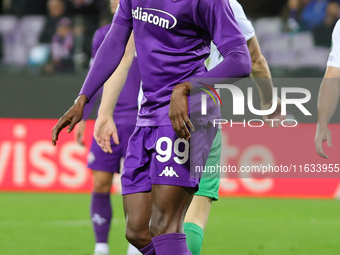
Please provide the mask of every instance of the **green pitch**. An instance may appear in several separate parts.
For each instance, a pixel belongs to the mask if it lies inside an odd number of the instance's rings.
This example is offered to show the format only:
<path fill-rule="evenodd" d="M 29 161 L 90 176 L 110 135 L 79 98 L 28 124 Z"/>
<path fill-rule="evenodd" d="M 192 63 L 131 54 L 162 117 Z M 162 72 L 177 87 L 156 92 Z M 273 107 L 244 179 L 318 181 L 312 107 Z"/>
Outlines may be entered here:
<path fill-rule="evenodd" d="M 333 255 L 340 254 L 340 201 L 330 200 L 261 199 L 237 198 L 221 198 L 220 201 L 214 203 L 206 231 L 202 255 L 274 255 L 288 254 L 307 255 Z M 94 240 L 91 224 L 89 220 L 89 212 L 90 195 L 68 194 L 44 194 L 0 193 L 0 255 L 92 255 Z M 112 200 L 114 207 L 114 219 L 110 236 L 111 255 L 125 255 L 127 244 L 124 237 L 124 230 L 125 224 L 120 196 L 113 196 Z"/>

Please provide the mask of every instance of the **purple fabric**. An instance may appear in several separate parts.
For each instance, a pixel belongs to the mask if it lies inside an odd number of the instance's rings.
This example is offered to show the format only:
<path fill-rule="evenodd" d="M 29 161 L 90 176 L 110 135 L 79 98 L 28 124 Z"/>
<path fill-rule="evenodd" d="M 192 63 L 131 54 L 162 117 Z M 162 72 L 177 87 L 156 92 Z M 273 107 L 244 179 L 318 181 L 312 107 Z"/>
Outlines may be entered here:
<path fill-rule="evenodd" d="M 139 250 L 143 255 L 155 255 L 155 252 L 152 241 L 150 244 L 143 248 Z"/>
<path fill-rule="evenodd" d="M 96 31 L 93 38 L 92 45 L 92 58 L 94 59 L 95 56 L 100 46 L 104 40 L 106 35 L 109 30 L 111 26 L 111 24 L 108 24 L 96 30 Z"/>
<path fill-rule="evenodd" d="M 201 79 L 211 78 L 216 79 L 236 78 L 241 78 L 249 76 L 251 71 L 251 67 L 252 67 L 250 54 L 246 44 L 241 44 L 236 46 L 221 53 L 224 58 L 224 60 L 215 67 L 208 72 L 195 76 L 192 78 Z"/>
<path fill-rule="evenodd" d="M 211 126 L 204 126 L 196 127 L 196 131 L 192 133 L 192 137 L 190 143 L 183 140 L 179 139 L 171 126 L 149 127 L 137 127 L 130 138 L 121 178 L 123 195 L 151 191 L 152 184 L 180 186 L 198 189 L 200 174 L 194 172 L 195 166 L 204 166 L 206 162 L 213 140 L 216 134 L 217 128 L 213 128 Z M 175 150 L 182 152 L 182 155 L 176 155 Z M 170 153 L 161 153 L 167 151 Z M 185 152 L 189 152 L 185 156 Z"/>
<path fill-rule="evenodd" d="M 93 97 L 96 92 L 106 81 L 117 67 L 119 64 L 121 59 L 124 54 L 126 45 L 132 30 L 128 27 L 117 24 L 112 24 L 109 31 L 106 36 L 104 41 L 101 45 L 96 55 L 92 65 L 81 90 L 79 94 L 85 95 L 89 101 Z"/>
<path fill-rule="evenodd" d="M 226 56 L 226 62 L 222 63 L 220 68 L 213 71 L 212 75 L 220 77 L 236 77 L 241 73 L 242 77 L 248 74 L 244 70 L 249 68 L 249 53 L 247 48 L 237 46 L 247 44 L 235 19 L 228 1 L 220 0 L 213 1 L 209 0 L 177 1 L 133 0 L 122 0 L 114 23 L 129 27 L 133 27 L 137 52 L 140 62 L 140 67 L 143 83 L 144 98 L 137 122 L 138 126 L 154 126 L 171 125 L 168 115 L 169 109 L 169 103 L 173 87 L 181 82 L 188 81 L 191 77 L 200 75 L 207 72 L 204 63 L 210 52 L 210 43 L 212 39 L 220 52 Z M 239 54 L 226 54 L 234 51 L 245 50 Z"/>
<path fill-rule="evenodd" d="M 224 55 L 228 52 L 232 52 L 238 45 L 247 44 L 235 19 L 228 1 L 220 0 L 213 1 L 207 0 L 182 1 L 170 2 L 163 0 L 158 1 L 152 0 L 122 0 L 117 14 L 105 39 L 98 52 L 93 65 L 86 79 L 80 94 L 84 94 L 90 99 L 98 89 L 107 79 L 117 66 L 123 54 L 125 45 L 133 26 L 137 52 L 141 62 L 140 67 L 143 83 L 144 96 L 137 124 L 141 126 L 154 126 L 171 125 L 168 115 L 168 108 L 172 90 L 174 86 L 193 77 L 207 72 L 203 62 L 209 55 L 210 41 L 213 40 L 220 52 Z M 235 60 L 235 54 L 227 54 L 226 61 L 234 64 L 227 65 L 223 63 L 212 72 L 217 72 L 219 77 L 236 77 L 241 73 L 243 77 L 245 74 L 243 65 L 249 66 L 249 63 L 243 63 L 243 60 L 248 60 L 249 55 L 248 50 L 238 53 L 245 56 Z M 226 70 L 224 65 L 231 68 Z M 212 119 L 217 116 L 211 116 Z"/>
<path fill-rule="evenodd" d="M 103 87 L 101 87 L 93 96 L 88 102 L 85 106 L 83 110 L 83 120 L 87 120 L 89 117 L 93 109 L 97 103 L 99 106 L 99 102 L 100 102 L 103 89 Z"/>
<path fill-rule="evenodd" d="M 203 73 L 193 77 L 189 80 L 194 87 L 202 87 L 208 89 L 201 82 L 212 86 L 215 84 L 231 84 L 240 78 L 248 76 L 251 70 L 251 61 L 248 49 L 246 44 L 242 44 L 236 46 L 232 49 L 222 52 L 224 59 L 219 65 L 209 71 L 210 72 Z M 190 118 L 194 126 L 201 125 L 206 125 L 210 122 L 211 123 L 216 119 L 221 119 L 220 109 L 220 105 L 215 105 L 215 103 L 209 96 L 207 103 L 207 110 L 208 114 L 205 116 L 201 116 L 201 93 L 206 93 L 199 90 L 192 90 L 190 95 L 189 104 L 189 110 Z M 213 93 L 216 101 L 219 101 Z M 244 54 L 244 50 L 248 52 L 247 54 Z M 235 76 L 231 75 L 234 74 Z"/>
<path fill-rule="evenodd" d="M 121 158 L 125 158 L 126 154 L 127 147 L 128 141 L 135 128 L 136 119 L 131 123 L 117 124 L 117 128 L 120 144 L 116 146 L 111 137 L 111 146 L 113 153 L 105 153 L 100 147 L 97 143 L 93 137 L 92 142 L 88 156 L 88 168 L 93 170 L 97 170 L 114 173 L 120 171 L 120 166 Z"/>
<path fill-rule="evenodd" d="M 136 123 L 137 114 L 138 108 L 138 97 L 140 86 L 141 77 L 139 69 L 138 62 L 137 58 L 135 58 L 130 68 L 124 88 L 122 90 L 116 105 L 114 113 L 114 119 L 116 124 Z M 93 39 L 92 48 L 92 58 L 94 58 L 99 48 L 111 26 L 110 24 L 98 29 L 95 34 Z M 84 107 L 83 118 L 85 121 L 89 117 L 95 105 L 100 103 L 103 87 L 101 87 Z"/>
<path fill-rule="evenodd" d="M 130 138 L 121 178 L 123 195 L 151 191 L 152 184 L 157 184 L 183 186 L 195 188 L 198 187 L 199 179 L 197 178 L 190 178 L 189 158 L 184 164 L 177 164 L 174 159 L 176 156 L 171 147 L 170 152 L 170 156 L 168 160 L 161 159 L 162 163 L 156 158 L 159 158 L 156 147 L 158 140 L 166 137 L 173 144 L 178 138 L 171 126 L 162 126 L 158 127 L 137 127 Z M 165 141 L 161 146 L 164 151 L 168 144 Z"/>
<path fill-rule="evenodd" d="M 170 234 L 165 234 L 152 238 L 152 242 L 156 253 L 158 255 L 192 255 L 187 246 L 186 239 L 186 235 L 183 233 L 168 233 Z"/>
<path fill-rule="evenodd" d="M 91 206 L 91 217 L 94 231 L 97 244 L 98 243 L 107 243 L 110 227 L 112 215 L 112 211 L 110 198 L 110 194 L 108 193 L 94 193 L 93 191 L 92 195 Z"/>

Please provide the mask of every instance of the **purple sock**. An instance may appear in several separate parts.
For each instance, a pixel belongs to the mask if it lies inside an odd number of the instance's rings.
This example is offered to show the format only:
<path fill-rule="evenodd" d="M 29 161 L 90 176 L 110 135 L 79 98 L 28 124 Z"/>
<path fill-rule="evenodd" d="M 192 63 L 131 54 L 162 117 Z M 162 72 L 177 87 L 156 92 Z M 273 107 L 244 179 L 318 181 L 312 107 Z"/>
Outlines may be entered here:
<path fill-rule="evenodd" d="M 139 250 L 143 255 L 155 255 L 155 252 L 152 241 L 150 244 Z"/>
<path fill-rule="evenodd" d="M 91 207 L 91 218 L 96 240 L 96 243 L 107 243 L 108 239 L 108 237 L 112 215 L 112 211 L 110 197 L 110 193 L 97 193 L 93 192 L 92 194 Z"/>
<path fill-rule="evenodd" d="M 152 242 L 156 253 L 158 255 L 192 255 L 192 254 L 188 249 L 186 241 L 186 237 L 184 233 L 169 233 L 171 234 L 166 234 L 158 236 L 152 238 Z"/>

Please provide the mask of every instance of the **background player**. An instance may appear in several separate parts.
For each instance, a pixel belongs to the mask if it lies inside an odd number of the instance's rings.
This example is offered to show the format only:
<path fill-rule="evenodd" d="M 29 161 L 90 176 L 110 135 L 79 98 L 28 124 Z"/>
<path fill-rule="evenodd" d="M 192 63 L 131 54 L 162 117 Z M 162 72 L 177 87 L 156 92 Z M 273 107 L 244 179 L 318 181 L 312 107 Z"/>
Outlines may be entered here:
<path fill-rule="evenodd" d="M 184 222 L 184 230 L 187 236 L 188 247 L 193 255 L 198 255 L 200 254 L 203 242 L 203 236 L 210 212 L 212 201 L 217 200 L 220 181 L 219 173 L 212 175 L 209 173 L 204 173 L 200 182 L 200 186 L 193 199 L 186 214 Z M 262 110 L 269 109 L 272 104 L 272 92 L 273 87 L 270 70 L 266 60 L 262 53 L 256 37 L 254 29 L 251 23 L 246 16 L 241 5 L 235 0 L 229 0 L 231 6 L 236 20 L 239 25 L 244 36 L 247 41 L 248 48 L 251 56 L 252 64 L 251 76 L 257 85 L 260 93 Z M 214 140 L 207 162 L 206 166 L 213 166 L 220 165 L 221 143 L 221 131 L 219 130 Z M 207 62 L 208 63 L 207 68 L 210 69 L 216 66 L 223 58 L 217 50 L 215 45 L 212 45 L 211 55 Z M 276 111 L 270 116 L 264 116 L 264 120 L 270 118 L 274 119 L 283 118 L 280 115 L 280 103 Z"/>
<path fill-rule="evenodd" d="M 133 27 L 143 84 L 144 100 L 139 114 L 135 131 L 130 139 L 122 177 L 123 199 L 127 223 L 127 238 L 145 254 L 169 254 L 169 250 L 174 254 L 189 254 L 184 236 L 181 232 L 184 215 L 198 184 L 199 178 L 190 178 L 188 157 L 176 158 L 176 151 L 172 155 L 172 145 L 183 143 L 185 148 L 188 143 L 178 139 L 177 135 L 187 140 L 198 136 L 202 139 L 196 139 L 200 144 L 190 147 L 197 159 L 193 161 L 200 165 L 204 164 L 216 132 L 207 122 L 196 128 L 197 131 L 190 134 L 185 123 L 189 125 L 187 96 L 192 86 L 188 81 L 191 77 L 204 78 L 232 78 L 248 76 L 250 71 L 250 58 L 242 35 L 235 21 L 228 2 L 222 0 L 181 1 L 171 2 L 148 0 L 144 1 L 124 0 L 120 4 L 120 10 L 98 52 L 75 105 L 61 118 L 53 130 L 52 143 L 55 144 L 60 130 L 69 125 L 68 132 L 72 130 L 74 126 L 81 118 L 84 105 L 93 95 L 117 67 L 124 51 L 125 45 Z M 204 62 L 209 53 L 209 45 L 212 38 L 225 59 L 215 68 L 206 73 Z M 110 137 L 97 140 L 104 149 L 109 149 Z M 220 116 L 218 108 L 205 120 L 210 121 Z M 164 140 L 170 149 L 164 152 L 161 147 Z M 170 97 L 172 106 L 177 106 L 175 112 L 169 110 Z M 118 144 L 118 137 L 115 131 L 113 140 Z M 112 120 L 112 113 L 107 112 L 107 118 Z M 114 105 L 119 93 L 112 100 Z M 121 89 L 116 87 L 117 93 Z"/>
<path fill-rule="evenodd" d="M 141 79 L 137 59 L 134 55 L 134 45 L 132 40 L 126 51 L 122 61 L 122 66 L 126 69 L 130 68 L 129 73 L 123 74 L 123 77 L 127 77 L 125 85 L 122 90 L 114 112 L 114 118 L 120 138 L 120 144 L 111 143 L 113 154 L 104 153 L 93 138 L 89 152 L 88 159 L 88 167 L 92 170 L 93 176 L 93 184 L 94 184 L 91 202 L 91 218 L 96 241 L 94 252 L 95 255 L 109 255 L 109 250 L 108 239 L 112 216 L 112 207 L 110 198 L 110 194 L 114 173 L 118 173 L 120 169 L 121 158 L 125 158 L 128 140 L 134 129 L 136 122 L 138 108 L 138 104 L 137 100 L 140 87 L 140 83 Z M 84 114 L 83 119 L 78 125 L 76 136 L 77 142 L 83 146 L 82 138 L 84 133 L 86 120 L 99 99 L 100 99 L 102 90 L 99 90 L 84 108 Z M 94 59 L 95 55 L 111 25 L 109 20 L 109 24 L 102 27 L 97 30 L 94 36 L 92 46 L 92 59 Z M 110 7 L 113 14 L 117 8 L 119 0 L 111 0 Z M 133 254 L 137 254 L 138 250 L 131 245 L 128 249 L 128 255 Z M 113 83 L 117 81 L 112 76 L 106 83 Z"/>
<path fill-rule="evenodd" d="M 332 37 L 332 47 L 328 62 L 327 67 L 323 81 L 320 88 L 318 100 L 318 116 L 317 129 L 315 139 L 315 144 L 316 150 L 320 157 L 327 158 L 328 160 L 328 156 L 324 152 L 322 146 L 323 142 L 327 140 L 327 144 L 330 148 L 332 146 L 331 133 L 328 128 L 328 124 L 330 121 L 337 107 L 340 95 L 340 84 L 339 80 L 340 76 L 340 21 L 338 21 L 334 29 Z"/>

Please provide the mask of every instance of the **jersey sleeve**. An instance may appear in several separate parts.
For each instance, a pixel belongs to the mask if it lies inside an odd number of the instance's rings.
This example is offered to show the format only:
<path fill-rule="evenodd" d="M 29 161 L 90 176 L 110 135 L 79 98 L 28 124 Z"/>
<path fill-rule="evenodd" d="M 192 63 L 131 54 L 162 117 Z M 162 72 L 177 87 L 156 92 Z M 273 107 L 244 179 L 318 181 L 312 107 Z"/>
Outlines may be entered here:
<path fill-rule="evenodd" d="M 236 0 L 229 0 L 230 4 L 236 20 L 241 29 L 241 31 L 246 40 L 247 41 L 254 37 L 255 35 L 255 31 L 253 26 L 249 19 L 247 17 L 240 3 Z"/>
<path fill-rule="evenodd" d="M 100 101 L 103 89 L 103 87 L 99 89 L 84 107 L 83 112 L 83 117 L 82 119 L 86 121 L 89 117 L 92 112 L 94 107 L 96 104 L 96 103 Z"/>
<path fill-rule="evenodd" d="M 104 39 L 105 35 L 103 37 L 99 30 L 97 30 L 94 35 L 92 42 L 92 53 L 91 55 L 94 60 L 95 55 Z"/>
<path fill-rule="evenodd" d="M 235 46 L 246 43 L 245 39 L 241 32 L 240 28 L 236 21 L 232 10 L 230 6 L 229 1 L 221 0 L 199 0 L 197 16 L 195 16 L 196 24 L 210 34 L 212 40 L 217 47 L 220 53 L 222 54 Z"/>
<path fill-rule="evenodd" d="M 121 25 L 131 27 L 132 29 L 132 14 L 131 1 L 129 0 L 120 0 L 119 6 L 118 6 L 115 17 L 114 16 L 113 22 Z"/>
<path fill-rule="evenodd" d="M 340 68 L 340 21 L 338 21 L 334 29 L 332 36 L 332 46 L 331 50 L 327 64 L 327 66 L 333 67 Z"/>

